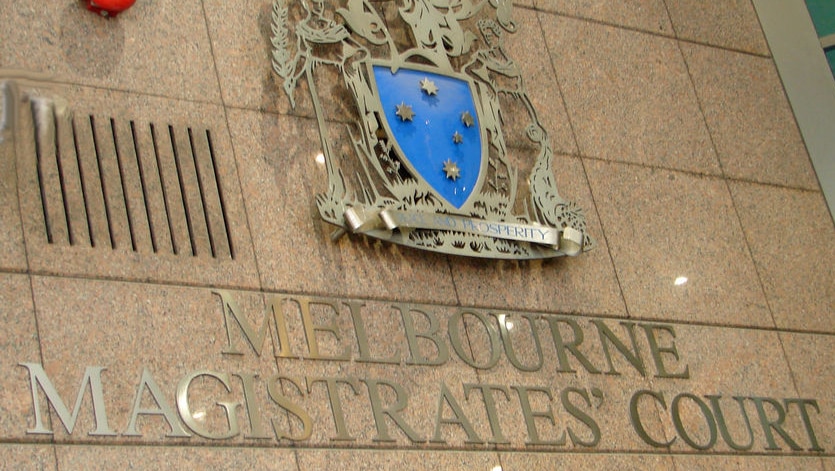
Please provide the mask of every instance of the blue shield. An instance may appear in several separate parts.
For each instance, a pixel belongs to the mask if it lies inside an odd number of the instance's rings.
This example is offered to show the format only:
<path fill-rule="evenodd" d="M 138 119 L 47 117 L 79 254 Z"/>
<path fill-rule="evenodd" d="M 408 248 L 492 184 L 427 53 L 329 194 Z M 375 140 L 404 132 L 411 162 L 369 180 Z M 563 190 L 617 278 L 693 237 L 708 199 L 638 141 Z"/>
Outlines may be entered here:
<path fill-rule="evenodd" d="M 461 209 L 479 188 L 486 159 L 486 142 L 475 105 L 472 81 L 464 75 L 454 76 L 432 72 L 433 68 L 401 67 L 394 74 L 388 65 L 372 65 L 373 79 L 385 119 L 384 127 L 393 139 L 394 147 L 408 169 L 415 177 L 423 180 L 442 198 L 457 209 Z"/>

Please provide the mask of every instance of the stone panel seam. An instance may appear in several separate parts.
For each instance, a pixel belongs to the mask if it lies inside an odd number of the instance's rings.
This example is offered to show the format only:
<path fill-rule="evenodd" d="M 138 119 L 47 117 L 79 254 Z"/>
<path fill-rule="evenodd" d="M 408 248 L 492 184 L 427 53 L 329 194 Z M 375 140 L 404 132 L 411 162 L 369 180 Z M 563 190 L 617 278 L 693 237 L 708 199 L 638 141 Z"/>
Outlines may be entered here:
<path fill-rule="evenodd" d="M 583 173 L 587 183 L 596 215 L 600 224 L 602 236 L 606 244 L 607 252 L 618 287 L 620 298 L 626 314 L 626 318 L 633 318 L 626 299 L 624 290 L 614 258 L 611 251 L 610 245 L 606 231 L 605 225 L 599 211 L 594 190 L 587 172 L 585 160 L 581 158 L 580 160 L 583 169 Z"/>
<path fill-rule="evenodd" d="M 398 303 L 404 300 L 377 296 L 357 296 L 337 295 L 325 292 L 289 291 L 281 291 L 266 289 L 255 289 L 238 286 L 190 283 L 177 281 L 151 281 L 131 279 L 104 278 L 48 273 L 31 270 L 30 275 L 48 278 L 83 281 L 115 282 L 166 287 L 197 289 L 226 289 L 243 293 L 268 295 L 303 296 L 312 296 L 324 299 L 348 299 L 360 301 L 391 303 Z M 622 316 L 600 313 L 580 313 L 572 311 L 560 311 L 534 310 L 516 306 L 470 305 L 446 304 L 431 300 L 426 301 L 416 300 L 411 300 L 407 303 L 442 308 L 463 308 L 485 310 L 501 310 L 522 313 L 559 316 L 567 316 L 585 319 L 590 318 L 617 321 L 623 321 L 628 319 Z M 835 331 L 808 330 L 740 324 L 720 324 L 696 321 L 670 320 L 662 318 L 639 317 L 628 318 L 643 322 L 727 329 L 736 329 L 769 332 L 835 336 Z"/>
<path fill-rule="evenodd" d="M 25 262 L 25 267 L 20 273 L 29 273 L 30 269 L 30 265 L 28 249 L 22 215 L 20 185 L 17 168 L 18 155 L 18 146 L 16 128 L 19 124 L 20 114 L 17 107 L 20 107 L 20 90 L 15 83 L 11 81 L 7 81 L 4 87 L 10 87 L 10 91 L 7 95 L 17 102 L 10 105 L 6 102 L 5 106 L 11 106 L 10 117 L 13 122 L 4 124 L 8 127 L 8 133 L 10 140 L 4 145 L 10 145 L 12 159 L 11 166 L 13 191 L 12 192 L 17 202 L 16 207 L 22 245 Z M 4 270 L 4 272 L 15 272 L 10 270 Z"/>
<path fill-rule="evenodd" d="M 31 313 L 35 326 L 35 334 L 38 347 L 39 362 L 44 363 L 44 357 L 37 312 L 37 307 L 34 290 L 34 280 L 30 268 L 29 255 L 27 239 L 27 231 L 24 229 L 21 214 L 21 202 L 20 184 L 17 173 L 18 149 L 17 135 L 15 135 L 15 127 L 20 122 L 13 122 L 11 132 L 12 138 L 11 143 L 13 147 L 12 156 L 13 154 L 12 170 L 14 174 L 14 182 L 17 199 L 18 218 L 20 219 L 23 247 L 27 270 L 26 270 L 30 293 L 31 305 Z M 54 469 L 58 470 L 58 458 L 57 451 L 54 445 L 55 440 L 54 436 L 42 443 L 48 443 L 52 450 Z M 52 419 L 51 414 L 46 419 L 51 429 L 52 427 Z M 16 93 L 12 93 L 13 99 L 19 100 L 20 96 Z M 12 117 L 17 121 L 21 118 L 16 114 Z M 17 105 L 21 105 L 18 101 Z"/>
<path fill-rule="evenodd" d="M 447 263 L 446 264 L 448 270 L 448 274 L 451 281 L 453 291 L 455 295 L 456 305 L 461 305 L 461 298 L 458 291 L 453 264 L 451 257 L 447 255 L 445 258 Z"/>
<path fill-rule="evenodd" d="M 801 128 L 796 115 L 781 74 L 773 57 L 771 46 L 766 35 L 756 5 L 752 3 L 752 7 L 755 13 L 756 18 L 764 37 L 764 41 L 769 52 L 769 58 L 771 58 L 772 65 L 777 74 L 780 79 L 781 90 L 784 98 L 789 105 L 793 121 L 799 132 L 804 149 L 806 149 L 806 158 L 809 165 L 812 168 L 815 175 L 815 179 L 822 195 L 822 190 L 823 186 L 817 173 L 809 151 L 804 134 L 800 132 Z M 831 220 L 835 226 L 835 212 L 831 208 L 829 212 Z"/>
<path fill-rule="evenodd" d="M 684 169 L 640 162 L 621 160 L 617 160 L 585 154 L 574 155 L 586 160 L 590 160 L 612 164 L 618 164 L 652 170 L 660 170 L 673 172 L 700 177 L 725 178 L 721 175 L 717 174 Z"/>
<path fill-rule="evenodd" d="M 590 193 L 596 217 L 600 223 L 603 240 L 605 241 L 608 257 L 617 283 L 621 301 L 625 311 L 626 318 L 630 318 L 631 316 L 626 300 L 623 288 L 614 260 L 604 225 L 599 211 L 598 206 L 591 183 L 582 154 L 581 148 L 577 137 L 575 127 L 571 117 L 571 113 L 567 105 L 559 78 L 559 74 L 552 59 L 552 52 L 549 47 L 548 42 L 543 39 L 543 43 L 546 50 L 551 71 L 555 81 L 560 98 L 561 103 L 565 112 L 574 146 L 578 154 L 574 157 L 579 157 L 583 172 L 584 177 Z M 536 16 L 540 34 L 544 37 L 544 30 L 541 17 L 538 13 Z"/>
<path fill-rule="evenodd" d="M 765 302 L 774 327 L 777 327 L 774 311 L 764 284 L 762 275 L 753 253 L 750 240 L 743 222 L 740 216 L 736 198 L 731 188 L 730 181 L 725 171 L 724 165 L 714 138 L 713 132 L 708 124 L 702 100 L 688 61 L 681 46 L 681 42 L 677 40 L 676 44 L 686 68 L 689 81 L 696 98 L 701 116 L 722 173 L 724 185 L 730 198 L 735 218 L 742 233 L 745 245 L 745 251 L 750 259 L 756 274 L 759 290 Z M 796 377 L 782 338 L 779 331 L 776 331 L 777 339 L 787 368 L 789 372 L 795 394 L 799 394 Z M 669 17 L 670 15 L 666 0 L 662 0 Z M 786 92 L 783 86 L 784 97 Z M 807 159 L 809 158 L 807 150 Z"/>
<path fill-rule="evenodd" d="M 774 309 L 767 293 L 761 272 L 752 250 L 750 240 L 744 224 L 740 216 L 736 199 L 730 185 L 729 181 L 725 178 L 725 186 L 730 197 L 734 213 L 741 230 L 744 240 L 746 252 L 751 261 L 756 274 L 760 290 L 767 307 L 770 316 L 775 327 L 777 327 L 776 318 L 774 314 Z M 788 359 L 781 340 L 781 349 L 783 350 L 784 358 L 788 365 Z"/>
<path fill-rule="evenodd" d="M 800 390 L 798 387 L 798 384 L 795 371 L 790 360 L 784 343 L 782 333 L 777 332 L 777 338 L 779 345 L 784 357 L 785 362 L 787 366 L 794 390 L 797 397 L 801 397 Z"/>
<path fill-rule="evenodd" d="M 35 325 L 35 332 L 37 339 L 39 360 L 41 365 L 46 363 L 44 358 L 43 349 L 40 332 L 40 325 L 38 315 L 37 303 L 35 295 L 34 284 L 34 276 L 30 274 L 28 278 L 32 303 L 32 314 Z M 50 448 L 51 448 L 54 461 L 54 469 L 58 470 L 58 452 L 55 446 L 56 442 L 54 434 L 43 443 L 49 443 Z M 46 421 L 50 430 L 54 430 L 52 414 L 47 414 Z M 32 406 L 37 407 L 37 405 Z"/>
<path fill-rule="evenodd" d="M 215 73 L 221 104 L 223 111 L 223 120 L 226 126 L 225 131 L 229 137 L 232 150 L 234 168 L 236 177 L 238 181 L 238 188 L 244 189 L 238 167 L 238 153 L 234 139 L 232 137 L 228 111 L 225 100 L 222 87 L 220 83 L 219 72 L 215 55 L 213 39 L 211 35 L 211 30 L 208 23 L 209 19 L 206 13 L 205 2 L 202 0 L 200 2 L 203 15 L 203 20 L 205 27 L 212 59 L 212 65 Z M 250 247 L 254 247 L 249 212 L 245 201 L 243 201 L 243 193 L 241 193 L 242 207 L 246 223 L 245 230 L 245 234 L 241 234 L 241 239 L 245 242 L 249 243 Z M 254 253 L 253 260 L 260 287 L 264 289 L 264 281 L 259 264 L 259 257 Z"/>
<path fill-rule="evenodd" d="M 12 162 L 11 168 L 14 175 L 13 183 L 14 183 L 17 202 L 17 212 L 20 223 L 24 255 L 26 262 L 26 274 L 30 292 L 31 306 L 31 313 L 35 326 L 35 334 L 38 347 L 39 362 L 44 363 L 44 357 L 36 306 L 33 275 L 31 273 L 30 268 L 27 238 L 26 230 L 24 230 L 21 214 L 21 201 L 20 186 L 17 174 L 17 141 L 18 137 L 15 133 L 15 127 L 20 123 L 12 122 L 11 128 Z M 53 463 L 53 468 L 57 470 L 58 464 L 58 460 L 57 451 L 54 446 L 54 437 L 43 443 L 49 443 L 52 449 Z M 14 100 L 19 100 L 20 96 L 14 90 L 11 95 Z M 51 428 L 52 426 L 51 413 L 47 420 Z M 14 114 L 13 119 L 18 120 L 20 115 Z M 18 101 L 14 106 L 20 106 Z"/>
<path fill-rule="evenodd" d="M 721 179 L 731 203 L 735 219 L 742 234 L 745 246 L 745 252 L 752 264 L 756 274 L 759 291 L 766 305 L 773 326 L 777 328 L 777 324 L 773 309 L 767 295 L 762 276 L 755 260 L 749 239 L 742 220 L 740 216 L 736 200 L 730 186 L 720 153 L 714 137 L 713 132 L 708 124 L 703 102 L 691 70 L 690 65 L 682 48 L 680 41 L 676 41 L 676 45 L 685 67 L 690 85 L 697 102 L 702 123 L 706 130 L 713 150 L 722 175 Z M 669 16 L 671 17 L 666 0 L 662 0 Z M 783 349 L 784 359 L 788 365 L 788 360 Z"/>
<path fill-rule="evenodd" d="M 52 78 L 47 82 L 51 85 L 70 87 L 75 87 L 129 94 L 137 96 L 142 96 L 189 103 L 218 106 L 222 104 L 214 101 L 195 99 L 142 91 L 138 91 L 133 89 L 116 87 L 108 87 L 81 82 L 76 82 L 59 78 Z"/>
<path fill-rule="evenodd" d="M 652 31 L 631 26 L 618 24 L 584 16 L 561 12 L 543 9 L 535 6 L 533 10 L 542 13 L 595 24 L 602 26 L 610 27 L 632 32 L 641 33 L 648 35 L 670 40 L 675 40 L 687 43 L 744 54 L 750 56 L 765 58 L 771 58 L 771 54 L 762 54 L 726 46 L 721 46 L 692 39 L 684 38 L 679 38 L 675 30 L 675 26 L 670 18 L 670 20 L 673 30 L 673 35 L 667 35 Z M 671 17 L 668 12 L 668 18 Z"/>
<path fill-rule="evenodd" d="M 661 428 L 665 438 L 670 443 L 662 448 L 661 449 L 666 451 L 658 453 L 672 456 L 676 452 L 672 447 L 676 437 L 669 437 L 667 428 L 664 425 L 662 410 L 657 403 L 654 403 L 652 408 L 655 413 L 655 417 L 658 423 L 661 424 Z M 650 375 L 645 377 L 650 387 L 650 391 L 658 391 L 654 380 L 655 376 Z M 673 470 L 677 469 L 673 463 Z M 676 460 L 672 459 L 670 461 L 674 462 Z M 633 428 L 634 430 L 634 423 Z"/>
<path fill-rule="evenodd" d="M 672 35 L 659 33 L 651 30 L 643 29 L 638 27 L 620 24 L 586 16 L 566 12 L 557 10 L 549 9 L 545 7 L 534 6 L 532 9 L 542 13 L 566 18 L 595 24 L 603 26 L 611 27 L 634 32 L 643 33 L 667 39 L 675 39 L 675 33 Z"/>
<path fill-rule="evenodd" d="M 302 471 L 301 462 L 298 449 L 294 449 L 293 452 L 296 468 L 298 471 Z"/>
<path fill-rule="evenodd" d="M 674 457 L 679 456 L 748 458 L 760 457 L 803 458 L 815 459 L 835 458 L 835 452 L 774 452 L 762 451 L 758 452 L 714 451 L 708 453 L 696 451 L 659 451 L 619 449 L 598 450 L 588 449 L 552 449 L 544 450 L 535 448 L 505 449 L 477 449 L 461 447 L 439 448 L 428 446 L 405 448 L 394 446 L 333 446 L 321 445 L 309 446 L 287 445 L 282 446 L 253 444 L 248 446 L 186 443 L 166 444 L 162 442 L 126 443 L 107 443 L 100 441 L 82 441 L 53 443 L 43 442 L 21 442 L 0 442 L 0 444 L 14 444 L 32 446 L 47 445 L 54 449 L 60 448 L 95 447 L 120 448 L 152 448 L 200 450 L 205 449 L 224 450 L 261 449 L 293 450 L 297 453 L 305 451 L 346 451 L 419 454 L 433 453 L 438 454 L 493 454 L 562 455 L 578 455 L 587 456 L 591 455 L 658 456 Z"/>
<path fill-rule="evenodd" d="M 745 183 L 766 186 L 774 188 L 783 189 L 808 193 L 823 194 L 819 189 L 813 189 L 770 182 L 765 182 L 737 177 L 728 176 L 663 166 L 636 162 L 615 160 L 588 155 L 581 154 L 563 154 L 568 156 L 610 164 L 615 164 L 640 168 L 651 170 L 659 170 L 673 172 L 686 175 L 709 179 L 722 180 L 733 183 Z M 713 140 L 712 134 L 709 139 Z"/>
<path fill-rule="evenodd" d="M 219 94 L 221 105 L 226 106 L 226 101 L 224 97 L 223 88 L 220 81 L 219 71 L 217 65 L 217 60 L 214 49 L 214 44 L 209 23 L 209 19 L 206 12 L 205 1 L 200 0 L 200 3 L 203 16 L 203 23 L 206 29 L 206 33 L 212 60 L 212 65 L 215 75 L 215 79 Z"/>

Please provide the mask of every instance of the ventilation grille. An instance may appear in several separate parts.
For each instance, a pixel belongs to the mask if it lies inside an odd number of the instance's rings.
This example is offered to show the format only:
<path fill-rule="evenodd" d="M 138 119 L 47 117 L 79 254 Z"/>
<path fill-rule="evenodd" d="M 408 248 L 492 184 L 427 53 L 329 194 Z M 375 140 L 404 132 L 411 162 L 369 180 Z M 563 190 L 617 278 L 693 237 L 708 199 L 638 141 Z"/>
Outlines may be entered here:
<path fill-rule="evenodd" d="M 52 101 L 33 99 L 31 103 L 35 132 L 35 148 L 37 171 L 46 237 L 49 244 L 105 248 L 113 250 L 219 258 L 234 258 L 234 250 L 210 130 L 143 123 L 89 115 L 70 116 L 57 111 Z"/>

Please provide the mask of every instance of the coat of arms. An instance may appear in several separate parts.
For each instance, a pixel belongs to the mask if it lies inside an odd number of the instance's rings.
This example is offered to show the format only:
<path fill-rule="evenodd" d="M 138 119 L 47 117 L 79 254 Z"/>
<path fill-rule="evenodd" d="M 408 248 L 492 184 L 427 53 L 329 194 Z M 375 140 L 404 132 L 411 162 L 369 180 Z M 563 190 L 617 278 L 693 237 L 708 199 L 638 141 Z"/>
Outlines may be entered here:
<path fill-rule="evenodd" d="M 548 138 L 524 87 L 521 72 L 505 49 L 503 39 L 516 31 L 510 0 L 275 0 L 273 6 L 273 68 L 283 81 L 284 90 L 294 108 L 300 83 L 306 83 L 319 128 L 323 156 L 329 181 L 327 190 L 316 197 L 321 218 L 338 227 L 336 233 L 359 233 L 415 248 L 485 258 L 530 259 L 579 254 L 595 245 L 587 233 L 583 212 L 577 205 L 560 197 L 553 179 L 554 158 Z M 339 99 L 345 102 L 339 117 L 325 109 Z"/>

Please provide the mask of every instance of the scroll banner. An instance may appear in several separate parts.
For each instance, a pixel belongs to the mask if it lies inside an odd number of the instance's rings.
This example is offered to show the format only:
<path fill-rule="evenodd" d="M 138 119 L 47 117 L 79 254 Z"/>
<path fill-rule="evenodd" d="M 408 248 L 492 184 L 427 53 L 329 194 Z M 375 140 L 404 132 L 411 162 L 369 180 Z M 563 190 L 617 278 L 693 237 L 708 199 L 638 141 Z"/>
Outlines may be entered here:
<path fill-rule="evenodd" d="M 492 221 L 453 215 L 386 209 L 381 211 L 354 207 L 345 211 L 345 218 L 352 232 L 367 232 L 380 229 L 395 230 L 421 229 L 454 231 L 489 237 L 540 244 L 563 250 L 572 255 L 581 246 L 583 238 L 582 233 L 571 228 L 560 230 L 544 226 Z"/>

